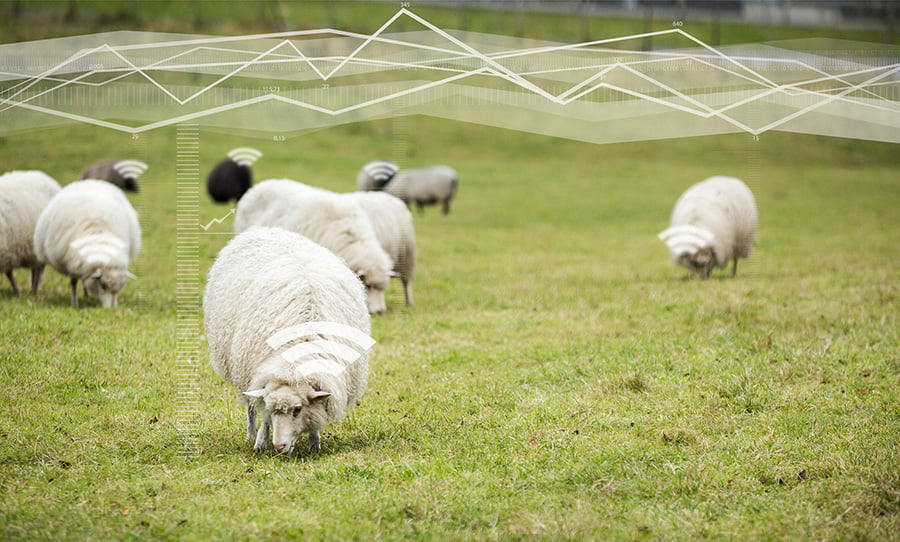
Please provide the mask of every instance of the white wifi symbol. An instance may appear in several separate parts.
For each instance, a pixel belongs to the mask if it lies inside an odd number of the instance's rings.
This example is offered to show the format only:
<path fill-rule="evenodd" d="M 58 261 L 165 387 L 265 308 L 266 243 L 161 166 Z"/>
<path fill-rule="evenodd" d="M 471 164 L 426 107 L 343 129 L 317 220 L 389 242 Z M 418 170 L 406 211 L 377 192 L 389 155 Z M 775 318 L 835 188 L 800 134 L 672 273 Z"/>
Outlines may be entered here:
<path fill-rule="evenodd" d="M 390 180 L 397 172 L 399 168 L 395 163 L 382 160 L 378 160 L 369 163 L 363 168 L 367 175 L 377 182 L 383 184 Z"/>
<path fill-rule="evenodd" d="M 121 239 L 109 233 L 100 233 L 81 236 L 70 243 L 70 248 L 78 253 L 87 264 L 109 265 L 113 259 L 119 257 L 123 254 L 127 244 Z"/>
<path fill-rule="evenodd" d="M 325 373 L 338 376 L 370 350 L 375 343 L 374 339 L 356 328 L 336 322 L 308 322 L 283 329 L 270 336 L 266 341 L 275 351 L 300 338 L 330 336 L 342 339 L 351 345 L 333 340 L 315 339 L 297 343 L 281 352 L 281 357 L 296 367 L 297 371 L 305 377 L 317 373 Z"/>
<path fill-rule="evenodd" d="M 146 163 L 136 160 L 123 160 L 114 164 L 113 169 L 125 178 L 131 178 L 136 179 L 144 172 L 148 169 L 148 165 Z"/>
<path fill-rule="evenodd" d="M 226 155 L 239 165 L 246 166 L 250 166 L 256 162 L 262 155 L 262 152 L 250 147 L 242 147 L 231 150 Z"/>
<path fill-rule="evenodd" d="M 668 228 L 659 234 L 658 237 L 665 242 L 671 252 L 674 254 L 688 253 L 693 254 L 702 248 L 709 246 L 715 239 L 714 235 L 708 230 L 692 225 L 681 225 Z"/>

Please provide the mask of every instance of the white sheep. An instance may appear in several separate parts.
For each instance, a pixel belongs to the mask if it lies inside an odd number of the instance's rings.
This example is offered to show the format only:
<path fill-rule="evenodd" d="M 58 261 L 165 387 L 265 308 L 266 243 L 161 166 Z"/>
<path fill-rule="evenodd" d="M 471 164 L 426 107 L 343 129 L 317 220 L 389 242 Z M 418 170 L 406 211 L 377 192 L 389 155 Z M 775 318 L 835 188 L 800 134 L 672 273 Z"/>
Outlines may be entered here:
<path fill-rule="evenodd" d="M 59 272 L 70 277 L 72 306 L 78 307 L 77 282 L 82 280 L 85 295 L 98 297 L 103 307 L 116 307 L 118 294 L 125 286 L 127 278 L 135 278 L 128 270 L 129 263 L 138 253 L 141 247 L 141 232 L 137 214 L 122 191 L 108 182 L 99 180 L 80 180 L 72 183 L 61 189 L 49 202 L 38 219 L 34 235 L 35 254 L 40 262 L 49 264 Z"/>
<path fill-rule="evenodd" d="M 381 190 L 391 180 L 398 170 L 398 166 L 393 162 L 385 160 L 374 160 L 362 167 L 357 174 L 357 191 L 366 191 Z"/>
<path fill-rule="evenodd" d="M 22 267 L 30 268 L 31 294 L 37 293 L 45 265 L 39 262 L 34 252 L 34 236 L 35 226 L 42 211 L 53 196 L 60 191 L 60 186 L 53 178 L 40 171 L 13 171 L 0 176 L 0 272 L 6 273 L 15 295 L 20 295 L 20 289 L 14 278 L 13 270 Z"/>
<path fill-rule="evenodd" d="M 388 183 L 384 186 L 383 190 L 397 197 L 406 203 L 415 202 L 421 212 L 425 205 L 441 203 L 444 214 L 448 214 L 450 210 L 450 203 L 457 193 L 459 182 L 459 176 L 455 170 L 446 166 L 431 166 L 398 171 Z"/>
<path fill-rule="evenodd" d="M 403 202 L 397 198 L 384 192 L 356 192 L 344 194 L 344 196 L 356 202 L 368 216 L 374 228 L 377 239 L 394 263 L 393 272 L 400 278 L 403 285 L 406 305 L 411 306 L 413 301 L 412 282 L 414 278 L 416 259 L 416 241 L 412 214 Z"/>
<path fill-rule="evenodd" d="M 259 183 L 246 192 L 236 207 L 234 226 L 235 232 L 239 233 L 251 226 L 280 227 L 303 235 L 337 254 L 356 273 L 366 286 L 368 307 L 372 314 L 383 314 L 386 309 L 384 291 L 389 283 L 393 262 L 378 241 L 371 222 L 359 205 L 332 192 L 287 179 L 271 179 Z"/>
<path fill-rule="evenodd" d="M 236 236 L 223 248 L 209 272 L 203 303 L 205 328 L 210 350 L 210 361 L 216 373 L 236 387 L 247 404 L 247 438 L 255 442 L 254 451 L 258 453 L 268 448 L 270 427 L 276 452 L 289 454 L 302 433 L 308 433 L 308 448 L 320 450 L 320 434 L 328 424 L 339 420 L 360 401 L 367 385 L 369 350 L 373 344 L 363 286 L 337 256 L 303 236 L 280 228 L 253 227 Z M 262 423 L 257 431 L 256 413 L 262 414 Z"/>
<path fill-rule="evenodd" d="M 733 263 L 731 276 L 735 276 L 739 258 L 748 258 L 755 239 L 758 219 L 757 208 L 753 194 L 743 182 L 734 177 L 714 176 L 692 186 L 677 200 L 671 216 L 670 227 L 658 235 L 667 244 L 672 261 L 689 269 L 704 279 L 709 277 L 714 267 L 726 267 L 730 259 Z"/>

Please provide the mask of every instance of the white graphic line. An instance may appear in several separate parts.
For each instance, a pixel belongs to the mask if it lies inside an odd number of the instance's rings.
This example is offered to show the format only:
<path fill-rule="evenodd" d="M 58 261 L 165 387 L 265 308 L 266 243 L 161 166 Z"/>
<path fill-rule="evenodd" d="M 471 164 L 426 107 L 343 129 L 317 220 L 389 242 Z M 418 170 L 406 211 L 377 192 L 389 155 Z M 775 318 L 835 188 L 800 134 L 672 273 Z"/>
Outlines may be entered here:
<path fill-rule="evenodd" d="M 805 127 L 792 121 L 808 115 L 834 133 L 866 138 L 865 129 L 871 127 L 873 138 L 900 142 L 900 102 L 893 97 L 900 64 L 835 59 L 816 54 L 779 50 L 790 58 L 726 53 L 726 48 L 714 48 L 681 29 L 669 29 L 572 44 L 557 44 L 502 50 L 493 42 L 485 53 L 467 39 L 481 40 L 480 34 L 455 34 L 439 28 L 403 7 L 370 35 L 330 29 L 225 37 L 202 37 L 150 43 L 115 45 L 111 42 L 79 50 L 34 75 L 7 70 L 0 73 L 0 127 L 6 115 L 18 114 L 10 125 L 20 127 L 37 113 L 114 129 L 134 134 L 183 122 L 195 122 L 266 102 L 275 102 L 297 109 L 302 123 L 312 119 L 312 125 L 291 125 L 299 130 L 416 111 L 437 99 L 457 97 L 497 109 L 489 124 L 517 126 L 516 116 L 531 115 L 530 126 L 552 125 L 560 137 L 596 138 L 586 119 L 623 118 L 633 121 L 644 138 L 653 139 L 658 128 L 651 122 L 639 122 L 636 108 L 613 113 L 623 96 L 627 107 L 639 99 L 687 117 L 679 129 L 691 136 L 692 130 L 741 131 L 756 135 L 769 130 Z M 103 113 L 83 104 L 82 95 L 100 102 L 118 91 L 138 89 L 151 99 L 163 98 L 163 107 L 132 107 L 97 119 Z M 685 50 L 645 51 L 610 49 L 609 45 L 665 36 L 686 42 Z M 386 34 L 401 17 L 416 22 L 424 29 L 408 34 L 427 44 Z M 482 120 L 485 109 L 470 110 L 467 103 L 448 114 Z M 172 78 L 193 74 L 213 77 L 208 84 L 177 83 Z M 290 124 L 285 115 L 266 117 L 247 129 L 266 130 L 266 123 Z M 835 110 L 818 111 L 836 102 L 842 106 L 836 118 L 827 116 Z M 557 115 L 571 120 L 566 127 L 555 121 Z M 747 122 L 748 108 L 761 124 Z M 313 92 L 316 80 L 323 82 L 322 92 Z M 36 48 L 52 43 L 45 40 L 30 43 Z M 146 84 L 129 82 L 133 74 Z M 338 49 L 319 50 L 325 43 Z M 436 116 L 449 115 L 438 107 Z"/>

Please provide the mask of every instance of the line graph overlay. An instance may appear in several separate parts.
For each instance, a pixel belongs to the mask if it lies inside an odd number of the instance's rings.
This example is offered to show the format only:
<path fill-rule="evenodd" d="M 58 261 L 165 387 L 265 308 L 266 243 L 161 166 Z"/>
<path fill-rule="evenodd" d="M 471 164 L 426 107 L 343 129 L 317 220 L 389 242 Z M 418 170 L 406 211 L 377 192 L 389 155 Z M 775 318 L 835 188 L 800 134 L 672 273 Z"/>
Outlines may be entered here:
<path fill-rule="evenodd" d="M 738 132 L 754 134 L 778 130 L 900 142 L 900 54 L 895 46 L 818 39 L 714 48 L 679 28 L 580 43 L 560 43 L 441 29 L 404 7 L 369 35 L 330 29 L 233 37 L 216 37 L 120 32 L 0 46 L 0 134 L 80 121 L 134 134 L 179 123 L 293 134 L 350 122 L 421 114 L 600 143 Z M 652 36 L 660 50 L 642 51 L 643 37 Z M 416 30 L 391 31 L 399 19 Z"/>

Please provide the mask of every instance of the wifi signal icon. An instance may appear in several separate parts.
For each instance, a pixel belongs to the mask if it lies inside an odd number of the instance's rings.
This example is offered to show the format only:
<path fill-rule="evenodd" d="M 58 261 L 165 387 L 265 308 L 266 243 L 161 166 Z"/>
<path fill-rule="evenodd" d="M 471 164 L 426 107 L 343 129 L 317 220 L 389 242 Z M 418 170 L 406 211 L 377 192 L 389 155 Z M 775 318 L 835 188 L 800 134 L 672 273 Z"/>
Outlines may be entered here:
<path fill-rule="evenodd" d="M 116 258 L 120 257 L 125 252 L 126 244 L 123 240 L 109 233 L 101 233 L 82 236 L 72 241 L 69 246 L 73 250 L 88 264 L 108 265 Z"/>
<path fill-rule="evenodd" d="M 674 254 L 688 253 L 692 254 L 709 245 L 714 241 L 715 237 L 710 231 L 693 225 L 680 225 L 668 228 L 659 234 L 658 237 L 665 242 L 669 249 Z"/>
<path fill-rule="evenodd" d="M 364 166 L 363 169 L 368 176 L 378 183 L 382 185 L 388 182 L 397 172 L 399 168 L 395 163 L 384 160 L 377 160 L 369 163 Z"/>
<path fill-rule="evenodd" d="M 317 373 L 324 373 L 338 376 L 370 350 L 375 343 L 374 339 L 356 328 L 335 322 L 308 322 L 283 329 L 270 336 L 266 341 L 269 346 L 277 350 L 290 343 L 302 338 L 315 337 L 314 339 L 297 343 L 281 352 L 281 357 L 294 366 L 304 377 Z M 350 345 L 334 340 L 322 339 L 325 335 L 344 340 Z"/>
<path fill-rule="evenodd" d="M 227 156 L 239 165 L 246 166 L 251 166 L 262 156 L 262 152 L 250 147 L 240 147 L 232 150 L 227 153 Z"/>
<path fill-rule="evenodd" d="M 136 180 L 140 175 L 148 169 L 148 165 L 146 163 L 136 160 L 123 160 L 114 164 L 113 169 L 125 178 L 131 178 Z"/>

